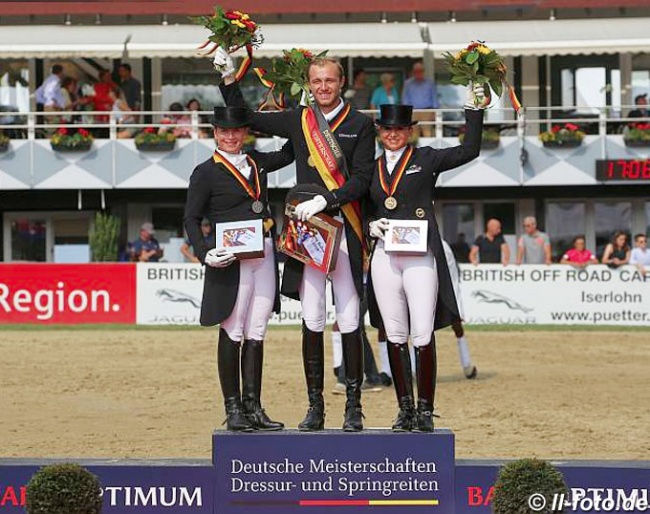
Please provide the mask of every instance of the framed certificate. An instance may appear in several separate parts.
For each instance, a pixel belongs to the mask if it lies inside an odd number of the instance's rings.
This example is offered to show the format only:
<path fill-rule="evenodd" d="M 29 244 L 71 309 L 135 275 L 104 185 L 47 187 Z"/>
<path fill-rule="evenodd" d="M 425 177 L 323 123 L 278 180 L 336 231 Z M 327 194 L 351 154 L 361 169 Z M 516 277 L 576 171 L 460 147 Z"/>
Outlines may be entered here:
<path fill-rule="evenodd" d="M 343 223 L 327 215 L 320 213 L 314 216 L 305 222 L 297 220 L 293 216 L 294 206 L 288 203 L 285 207 L 285 212 L 283 228 L 278 240 L 278 247 L 281 252 L 321 271 L 327 273 L 335 269 L 337 255 L 343 228 Z"/>
<path fill-rule="evenodd" d="M 264 232 L 262 219 L 231 222 L 216 223 L 215 227 L 216 249 L 225 251 L 236 255 L 238 259 L 242 259 L 259 258 L 264 256 Z"/>
<path fill-rule="evenodd" d="M 384 238 L 384 250 L 387 252 L 397 252 L 405 254 L 422 255 L 427 254 L 428 244 L 428 220 L 399 220 L 391 219 Z"/>

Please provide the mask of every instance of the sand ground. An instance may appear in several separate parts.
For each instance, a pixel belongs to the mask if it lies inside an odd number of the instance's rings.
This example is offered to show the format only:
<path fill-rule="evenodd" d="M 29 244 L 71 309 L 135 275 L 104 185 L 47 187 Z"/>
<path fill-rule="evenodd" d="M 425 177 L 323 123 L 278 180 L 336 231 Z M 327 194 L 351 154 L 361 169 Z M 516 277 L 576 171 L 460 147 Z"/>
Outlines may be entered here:
<path fill-rule="evenodd" d="M 216 329 L 169 330 L 6 330 L 0 331 L 0 399 L 0 457 L 210 458 L 211 432 L 222 425 L 224 414 L 216 377 Z M 439 378 L 436 402 L 442 417 L 436 426 L 451 428 L 456 434 L 457 458 L 541 457 L 545 458 L 650 460 L 650 419 L 649 398 L 650 345 L 647 332 L 525 332 L 471 331 L 467 334 L 479 374 L 477 380 L 465 380 L 459 365 L 452 331 L 444 330 L 438 336 Z M 270 330 L 266 343 L 264 402 L 268 414 L 294 428 L 303 417 L 306 406 L 298 329 Z M 389 427 L 397 408 L 393 388 L 363 395 L 366 427 Z M 331 351 L 327 343 L 326 383 L 327 427 L 341 426 L 344 398 L 332 394 Z"/>

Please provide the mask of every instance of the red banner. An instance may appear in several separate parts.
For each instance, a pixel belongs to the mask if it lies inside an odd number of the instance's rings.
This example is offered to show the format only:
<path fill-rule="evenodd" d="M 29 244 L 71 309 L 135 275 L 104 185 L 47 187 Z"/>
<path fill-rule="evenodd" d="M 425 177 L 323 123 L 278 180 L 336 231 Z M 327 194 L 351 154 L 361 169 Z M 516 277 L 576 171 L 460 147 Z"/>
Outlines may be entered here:
<path fill-rule="evenodd" d="M 76 265 L 60 264 L 0 264 L 0 323 L 46 323 L 50 324 L 113 323 L 135 324 L 136 318 L 136 266 L 130 263 L 118 264 L 101 264 Z"/>

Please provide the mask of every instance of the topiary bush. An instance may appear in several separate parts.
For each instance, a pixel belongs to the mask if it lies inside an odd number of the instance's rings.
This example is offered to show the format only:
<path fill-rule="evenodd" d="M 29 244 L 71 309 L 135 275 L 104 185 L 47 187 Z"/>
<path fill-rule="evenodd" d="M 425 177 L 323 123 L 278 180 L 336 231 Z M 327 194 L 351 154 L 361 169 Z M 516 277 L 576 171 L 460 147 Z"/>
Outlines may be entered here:
<path fill-rule="evenodd" d="M 118 260 L 118 241 L 120 230 L 120 219 L 105 213 L 97 212 L 95 218 L 94 226 L 89 237 L 89 242 L 93 261 L 100 262 L 114 262 Z"/>
<path fill-rule="evenodd" d="M 568 490 L 562 473 L 549 463 L 538 459 L 522 459 L 503 466 L 499 472 L 495 485 L 492 505 L 494 514 L 549 514 L 563 511 L 552 510 L 553 498 L 555 494 L 565 494 L 564 498 L 568 500 Z M 531 495 L 543 495 L 543 501 L 540 496 L 530 501 Z"/>
<path fill-rule="evenodd" d="M 100 514 L 102 507 L 102 501 L 100 483 L 96 476 L 81 466 L 71 463 L 46 465 L 32 476 L 26 488 L 26 502 L 25 509 L 27 514 Z"/>

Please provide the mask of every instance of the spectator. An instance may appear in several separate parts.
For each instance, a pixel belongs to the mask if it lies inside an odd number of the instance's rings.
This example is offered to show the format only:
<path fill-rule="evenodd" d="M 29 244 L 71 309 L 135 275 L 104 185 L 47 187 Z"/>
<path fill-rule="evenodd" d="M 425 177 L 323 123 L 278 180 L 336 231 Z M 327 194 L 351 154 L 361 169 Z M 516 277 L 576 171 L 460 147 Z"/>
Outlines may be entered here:
<path fill-rule="evenodd" d="M 576 236 L 573 241 L 573 248 L 567 251 L 563 256 L 560 263 L 565 264 L 569 264 L 572 266 L 579 268 L 583 268 L 590 264 L 597 264 L 598 260 L 591 251 L 586 249 L 586 242 L 584 236 Z"/>
<path fill-rule="evenodd" d="M 414 109 L 431 109 L 438 108 L 437 92 L 435 82 L 431 79 L 425 76 L 425 68 L 421 60 L 414 63 L 412 70 L 412 77 L 406 80 L 403 88 L 402 103 L 406 105 L 412 105 Z M 431 137 L 433 133 L 433 125 L 429 124 L 435 119 L 435 113 L 414 113 L 413 120 L 425 122 L 424 124 L 418 125 L 415 128 L 421 127 L 421 134 L 426 137 Z"/>
<path fill-rule="evenodd" d="M 523 224 L 525 232 L 519 239 L 518 243 L 517 258 L 517 265 L 524 264 L 551 264 L 551 248 L 549 236 L 537 228 L 536 218 L 532 216 L 528 216 L 524 220 Z"/>
<path fill-rule="evenodd" d="M 644 234 L 636 234 L 634 238 L 635 246 L 631 253 L 629 263 L 636 266 L 639 271 L 643 274 L 645 274 L 645 266 L 650 266 L 650 252 L 647 247 L 647 236 Z"/>
<path fill-rule="evenodd" d="M 636 109 L 632 110 L 628 115 L 628 117 L 633 118 L 641 118 L 650 117 L 650 113 L 647 107 L 647 93 L 645 94 L 641 94 L 636 96 L 634 100 L 635 101 Z"/>
<path fill-rule="evenodd" d="M 51 74 L 41 85 L 35 92 L 35 97 L 37 104 L 40 104 L 43 108 L 47 106 L 56 107 L 62 109 L 65 105 L 60 86 L 61 81 L 63 77 L 63 67 L 59 64 L 54 64 L 51 69 Z"/>
<path fill-rule="evenodd" d="M 204 218 L 201 223 L 201 230 L 203 238 L 203 243 L 209 248 L 215 248 L 216 243 L 212 229 L 212 226 L 209 219 Z M 196 263 L 201 262 L 194 254 L 189 238 L 186 238 L 180 249 L 181 252 L 188 261 Z"/>
<path fill-rule="evenodd" d="M 364 69 L 359 69 L 354 72 L 353 78 L 353 82 L 350 88 L 345 92 L 344 97 L 351 105 L 354 108 L 358 110 L 365 110 L 369 109 L 371 92 L 366 82 L 367 75 Z"/>
<path fill-rule="evenodd" d="M 144 222 L 141 227 L 139 239 L 132 243 L 130 248 L 131 256 L 131 260 L 137 262 L 157 262 L 163 257 L 163 249 L 161 248 L 159 243 L 153 236 L 155 232 L 153 224 L 149 222 Z"/>
<path fill-rule="evenodd" d="M 124 92 L 124 98 L 131 110 L 138 111 L 136 110 L 141 110 L 141 85 L 139 81 L 132 77 L 132 71 L 131 66 L 127 63 L 121 63 L 118 68 L 118 74 L 120 78 L 119 88 Z"/>
<path fill-rule="evenodd" d="M 486 233 L 477 237 L 471 249 L 469 257 L 471 263 L 475 265 L 479 264 L 479 262 L 484 264 L 488 263 L 495 264 L 501 263 L 506 266 L 510 259 L 510 251 L 506 242 L 501 233 L 501 222 L 493 218 L 488 220 L 486 227 Z"/>
<path fill-rule="evenodd" d="M 393 74 L 389 73 L 381 73 L 380 78 L 381 86 L 377 87 L 373 93 L 371 100 L 371 109 L 378 109 L 380 105 L 390 104 L 392 105 L 396 105 L 400 103 L 398 93 L 395 87 L 395 79 Z"/>
<path fill-rule="evenodd" d="M 191 112 L 193 111 L 197 111 L 199 112 L 203 110 L 201 105 L 198 99 L 193 98 L 187 102 L 186 106 L 186 110 Z M 212 133 L 207 131 L 207 127 L 202 127 L 200 126 L 198 132 L 199 138 L 205 138 L 212 137 Z M 210 121 L 208 117 L 204 115 L 199 115 L 198 121 L 200 125 L 209 125 L 211 126 Z"/>
<path fill-rule="evenodd" d="M 627 242 L 627 235 L 623 232 L 616 232 L 610 243 L 605 248 L 602 259 L 602 263 L 607 265 L 611 268 L 616 268 L 629 262 L 631 253 L 630 248 Z"/>
<path fill-rule="evenodd" d="M 119 127 L 117 134 L 117 139 L 123 139 L 133 137 L 138 130 L 135 128 L 131 128 L 124 125 L 134 124 L 136 120 L 134 116 L 129 113 L 133 112 L 125 100 L 122 90 L 117 88 L 110 91 L 109 95 L 113 101 L 112 106 L 112 112 Z"/>
<path fill-rule="evenodd" d="M 466 235 L 463 233 L 459 233 L 456 240 L 450 246 L 454 254 L 457 263 L 470 263 L 469 256 L 471 249 L 469 245 L 466 241 Z"/>
<path fill-rule="evenodd" d="M 114 100 L 109 93 L 118 87 L 112 80 L 111 73 L 107 70 L 101 70 L 98 75 L 99 81 L 93 85 L 94 95 L 93 101 L 95 111 L 105 111 L 107 112 L 112 111 Z M 98 123 L 108 123 L 110 117 L 108 115 L 96 115 L 94 120 Z"/>
<path fill-rule="evenodd" d="M 169 106 L 170 115 L 162 119 L 160 123 L 164 124 L 173 125 L 171 131 L 176 137 L 183 138 L 190 138 L 192 130 L 190 116 L 184 113 L 182 104 L 175 102 Z M 159 134 L 163 134 L 169 131 L 169 128 L 164 126 L 159 128 Z"/>

